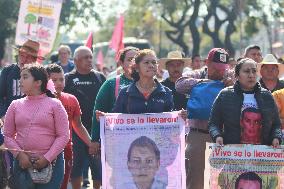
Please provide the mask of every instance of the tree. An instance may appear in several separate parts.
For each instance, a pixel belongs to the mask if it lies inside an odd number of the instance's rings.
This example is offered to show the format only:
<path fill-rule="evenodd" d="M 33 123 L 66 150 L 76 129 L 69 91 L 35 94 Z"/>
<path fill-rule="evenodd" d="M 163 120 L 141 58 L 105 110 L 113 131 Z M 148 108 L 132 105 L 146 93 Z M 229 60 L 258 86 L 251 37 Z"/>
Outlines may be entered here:
<path fill-rule="evenodd" d="M 184 38 L 185 28 L 186 30 L 188 23 L 189 25 L 189 21 L 187 18 L 187 14 L 191 6 L 192 5 L 188 3 L 187 0 L 184 0 L 182 8 L 183 7 L 181 11 L 182 13 L 180 17 L 181 18 L 175 19 L 178 17 L 175 15 L 175 11 L 173 9 L 174 6 L 178 7 L 178 3 L 171 7 L 165 7 L 165 10 L 163 14 L 162 13 L 162 18 L 173 28 L 170 30 L 165 31 L 167 37 L 172 41 L 177 44 L 182 48 L 184 53 L 187 55 L 189 55 L 189 48 Z"/>
<path fill-rule="evenodd" d="M 243 11 L 247 17 L 246 18 L 245 23 L 246 21 L 245 29 L 246 33 L 247 33 L 251 36 L 259 31 L 260 26 L 264 26 L 267 33 L 267 36 L 269 43 L 270 52 L 272 53 L 272 45 L 273 41 L 272 34 L 272 21 L 274 21 L 278 19 L 279 18 L 283 18 L 284 14 L 284 3 L 283 1 L 273 0 L 267 4 L 265 4 L 265 2 L 258 0 L 249 0 L 251 1 L 246 0 L 245 5 L 243 9 Z"/>
<path fill-rule="evenodd" d="M 64 0 L 63 3 L 60 18 L 60 26 L 64 26 L 70 29 L 77 23 L 75 22 L 82 21 L 83 25 L 87 25 L 89 20 L 94 17 L 101 25 L 101 21 L 100 17 L 93 7 L 97 6 L 97 2 L 93 0 L 76 1 L 74 0 Z"/>
<path fill-rule="evenodd" d="M 211 37 L 213 42 L 213 46 L 216 47 L 224 48 L 228 50 L 230 55 L 233 56 L 235 55 L 235 49 L 233 45 L 231 40 L 231 36 L 236 30 L 235 22 L 237 18 L 239 8 L 238 5 L 239 5 L 237 0 L 232 2 L 229 2 L 227 5 L 225 2 L 217 0 L 210 0 L 208 4 L 207 5 L 207 9 L 208 13 L 207 14 L 204 18 L 203 27 L 203 32 Z M 220 33 L 223 26 L 224 28 L 225 26 L 225 31 L 224 40 L 222 40 L 222 37 Z M 211 30 L 210 28 L 210 20 L 211 22 L 213 18 L 214 24 L 214 25 Z M 222 16 L 223 14 L 223 18 L 221 18 Z"/>
<path fill-rule="evenodd" d="M 6 39 L 14 35 L 15 31 L 15 25 L 17 18 L 17 13 L 18 13 L 17 9 L 19 8 L 19 4 L 17 0 L 11 0 L 7 1 L 3 0 L 0 0 L 0 25 L 1 23 L 0 32 L 0 60 L 3 59 L 4 55 L 5 43 Z"/>
<path fill-rule="evenodd" d="M 31 24 L 35 24 L 37 21 L 37 17 L 33 14 L 30 13 L 26 15 L 25 18 L 24 22 L 28 24 L 27 35 L 30 35 L 30 32 Z"/>

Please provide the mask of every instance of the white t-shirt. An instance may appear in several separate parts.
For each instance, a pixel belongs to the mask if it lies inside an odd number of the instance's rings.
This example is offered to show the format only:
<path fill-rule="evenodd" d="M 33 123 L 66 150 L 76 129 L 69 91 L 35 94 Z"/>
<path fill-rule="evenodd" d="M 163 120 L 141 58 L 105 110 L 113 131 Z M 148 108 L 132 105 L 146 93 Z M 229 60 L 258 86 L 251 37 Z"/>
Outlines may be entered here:
<path fill-rule="evenodd" d="M 243 93 L 244 98 L 242 107 L 241 112 L 240 122 L 241 132 L 241 143 L 246 144 L 261 144 L 262 121 L 262 116 L 259 110 L 257 102 L 254 96 L 254 94 Z"/>

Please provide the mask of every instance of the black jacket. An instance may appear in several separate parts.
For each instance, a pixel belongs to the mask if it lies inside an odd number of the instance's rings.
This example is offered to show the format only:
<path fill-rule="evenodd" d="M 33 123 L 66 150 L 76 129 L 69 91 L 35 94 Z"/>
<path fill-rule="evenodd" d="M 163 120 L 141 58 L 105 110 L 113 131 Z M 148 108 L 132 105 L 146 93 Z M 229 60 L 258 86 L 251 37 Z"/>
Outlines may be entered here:
<path fill-rule="evenodd" d="M 114 107 L 112 111 L 112 112 L 117 113 L 139 114 L 142 113 L 156 113 L 169 112 L 173 111 L 174 106 L 172 92 L 170 89 L 164 86 L 157 81 L 156 80 L 157 87 L 151 94 L 148 99 L 145 99 L 145 98 L 139 91 L 136 86 L 136 82 L 129 85 L 129 86 L 122 88 L 115 103 Z"/>
<path fill-rule="evenodd" d="M 93 110 L 97 94 L 101 86 L 105 80 L 105 78 L 103 74 L 94 70 L 93 70 L 88 74 L 81 74 L 75 70 L 74 70 L 66 74 L 65 75 L 65 86 L 64 91 L 73 95 L 78 99 L 82 113 L 81 117 L 82 121 L 83 124 L 90 134 L 91 130 L 92 122 Z"/>
<path fill-rule="evenodd" d="M 184 109 L 185 111 L 187 103 L 188 99 L 186 96 L 187 95 L 182 94 L 177 92 L 175 88 L 175 83 L 171 81 L 170 80 L 168 77 L 167 79 L 161 82 L 161 84 L 167 87 L 171 90 L 172 90 L 174 105 L 174 110 L 178 111 L 179 110 Z"/>
<path fill-rule="evenodd" d="M 21 91 L 19 86 L 20 74 L 20 69 L 17 64 L 12 64 L 8 66 L 7 66 L 2 70 L 0 78 L 0 117 L 2 117 L 5 115 L 8 108 L 13 100 L 19 99 L 23 97 L 24 95 Z"/>
<path fill-rule="evenodd" d="M 224 144 L 240 144 L 240 137 L 241 133 L 240 122 L 241 109 L 243 102 L 243 93 L 240 87 L 239 82 L 236 82 L 234 86 L 228 87 L 222 90 L 216 98 L 212 107 L 211 113 L 208 124 L 210 135 L 215 143 L 217 136 L 222 136 L 224 140 Z M 262 116 L 262 133 L 261 144 L 266 145 L 271 145 L 273 139 L 277 137 L 281 143 L 281 135 L 282 137 L 280 126 L 281 126 L 277 107 L 271 94 L 267 89 L 261 88 L 259 83 L 257 83 L 254 89 L 255 95 L 256 100 Z"/>

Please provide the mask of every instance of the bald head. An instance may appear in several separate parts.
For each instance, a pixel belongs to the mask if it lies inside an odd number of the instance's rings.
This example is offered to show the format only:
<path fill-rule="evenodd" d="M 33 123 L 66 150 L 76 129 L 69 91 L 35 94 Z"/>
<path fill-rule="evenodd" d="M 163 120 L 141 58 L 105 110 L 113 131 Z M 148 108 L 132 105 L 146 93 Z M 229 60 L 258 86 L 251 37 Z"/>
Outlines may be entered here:
<path fill-rule="evenodd" d="M 76 64 L 76 68 L 78 72 L 82 74 L 86 74 L 90 73 L 93 67 L 92 66 L 92 60 L 93 56 L 92 52 L 88 47 L 84 46 L 81 46 L 77 48 L 74 53 L 74 63 Z"/>
<path fill-rule="evenodd" d="M 82 53 L 86 52 L 86 51 L 90 53 L 92 55 L 93 54 L 91 50 L 89 50 L 91 49 L 85 46 L 79 46 L 79 47 L 75 49 L 74 54 L 74 59 L 78 60 L 78 59 Z"/>

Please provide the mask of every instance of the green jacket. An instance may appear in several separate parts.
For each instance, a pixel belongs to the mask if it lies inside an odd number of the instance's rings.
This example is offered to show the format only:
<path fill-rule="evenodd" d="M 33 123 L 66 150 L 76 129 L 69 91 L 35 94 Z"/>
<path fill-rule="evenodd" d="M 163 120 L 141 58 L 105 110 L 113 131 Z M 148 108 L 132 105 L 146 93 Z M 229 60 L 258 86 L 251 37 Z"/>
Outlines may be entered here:
<path fill-rule="evenodd" d="M 99 110 L 103 112 L 111 112 L 116 101 L 115 92 L 116 78 L 113 78 L 106 80 L 102 86 L 101 87 L 98 93 L 96 98 L 95 103 L 93 114 L 92 129 L 91 134 L 92 132 L 92 140 L 95 141 L 99 141 L 100 137 L 100 124 L 96 119 L 96 113 L 95 115 L 96 110 Z M 124 87 L 127 86 L 133 82 L 133 81 L 127 78 L 123 75 L 121 75 L 120 78 L 119 86 L 119 90 Z"/>

